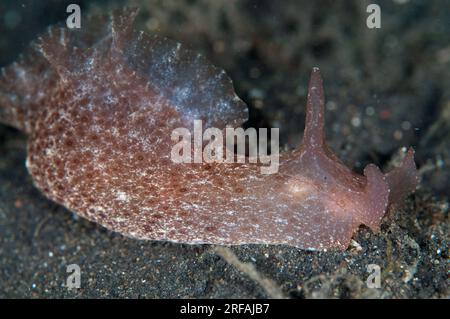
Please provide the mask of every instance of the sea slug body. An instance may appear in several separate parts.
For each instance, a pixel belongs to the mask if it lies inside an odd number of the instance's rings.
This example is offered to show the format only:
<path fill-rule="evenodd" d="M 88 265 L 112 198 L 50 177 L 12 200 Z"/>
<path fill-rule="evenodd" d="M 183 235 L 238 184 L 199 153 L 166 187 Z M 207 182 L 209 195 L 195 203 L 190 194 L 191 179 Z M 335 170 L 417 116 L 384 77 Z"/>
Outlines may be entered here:
<path fill-rule="evenodd" d="M 231 80 L 203 57 L 168 39 L 134 31 L 132 25 L 138 10 L 127 9 L 113 12 L 110 22 L 107 17 L 91 18 L 81 30 L 69 30 L 62 26 L 50 27 L 17 62 L 3 69 L 0 78 L 0 122 L 16 127 L 28 135 L 27 167 L 36 186 L 49 198 L 81 216 L 122 234 L 139 239 L 164 240 L 184 243 L 235 244 L 285 244 L 304 249 L 346 249 L 355 231 L 363 224 L 376 231 L 389 206 L 399 203 L 417 187 L 418 179 L 412 148 L 408 151 L 401 166 L 385 174 L 373 165 L 367 165 L 362 176 L 356 174 L 341 162 L 325 143 L 324 128 L 324 94 L 319 69 L 313 68 L 308 89 L 305 133 L 299 149 L 280 154 L 279 171 L 274 174 L 261 174 L 260 165 L 249 163 L 174 163 L 170 158 L 172 145 L 171 132 L 177 127 L 192 127 L 193 120 L 202 119 L 205 128 L 215 127 L 223 130 L 226 126 L 239 127 L 247 118 L 247 107 L 235 94 Z"/>

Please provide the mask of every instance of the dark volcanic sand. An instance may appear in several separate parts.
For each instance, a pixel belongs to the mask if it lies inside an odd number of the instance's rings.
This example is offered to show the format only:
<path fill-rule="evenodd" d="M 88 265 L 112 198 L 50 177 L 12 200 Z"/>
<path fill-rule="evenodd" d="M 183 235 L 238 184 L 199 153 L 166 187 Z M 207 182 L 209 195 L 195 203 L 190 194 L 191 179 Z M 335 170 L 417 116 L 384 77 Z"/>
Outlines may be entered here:
<path fill-rule="evenodd" d="M 416 149 L 416 160 L 423 174 L 420 190 L 386 218 L 379 235 L 363 227 L 354 237 L 355 244 L 344 252 L 305 252 L 291 247 L 250 245 L 231 248 L 240 260 L 254 264 L 260 274 L 275 281 L 287 297 L 299 298 L 324 297 L 358 298 L 371 297 L 394 298 L 449 298 L 448 276 L 450 129 L 450 73 L 449 14 L 446 1 L 378 1 L 382 9 L 382 29 L 369 31 L 365 26 L 365 7 L 362 1 L 238 1 L 236 5 L 225 5 L 226 1 L 135 1 L 96 2 L 93 10 L 105 11 L 114 4 L 139 4 L 142 9 L 137 24 L 142 28 L 174 38 L 205 54 L 217 65 L 223 67 L 234 81 L 237 93 L 249 104 L 251 116 L 250 126 L 281 127 L 281 144 L 288 148 L 297 146 L 302 136 L 307 79 L 312 66 L 320 66 L 324 78 L 327 101 L 327 133 L 331 146 L 344 161 L 358 171 L 371 161 L 385 169 L 394 163 L 400 147 L 411 145 Z M 218 298 L 243 297 L 256 298 L 269 296 L 263 288 L 220 257 L 207 245 L 186 245 L 128 239 L 82 219 L 46 199 L 34 188 L 25 168 L 25 136 L 14 130 L 0 125 L 0 297 L 115 297 L 180 298 L 191 297 Z M 31 39 L 48 24 L 64 18 L 66 2 L 38 4 L 29 0 L 23 8 L 15 1 L 4 1 L 0 6 L 0 65 L 11 62 Z M 66 266 L 74 262 L 81 267 L 81 289 L 69 290 L 64 286 L 67 277 Z M 381 289 L 368 289 L 365 284 L 368 264 L 378 264 L 382 270 Z M 6 26 L 3 17 L 12 10 L 21 15 L 21 22 L 13 28 Z"/>

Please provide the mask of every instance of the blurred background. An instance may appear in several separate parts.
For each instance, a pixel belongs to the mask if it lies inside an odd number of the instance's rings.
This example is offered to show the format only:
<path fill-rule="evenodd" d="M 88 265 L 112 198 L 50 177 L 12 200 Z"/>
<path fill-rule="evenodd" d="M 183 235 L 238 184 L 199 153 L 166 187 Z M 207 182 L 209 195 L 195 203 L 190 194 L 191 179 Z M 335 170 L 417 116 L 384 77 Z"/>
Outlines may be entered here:
<path fill-rule="evenodd" d="M 395 212 L 380 234 L 375 235 L 363 228 L 354 239 L 362 249 L 351 248 L 344 253 L 313 253 L 299 251 L 288 247 L 246 246 L 233 248 L 240 259 L 254 263 L 263 274 L 277 282 L 288 297 L 301 298 L 318 296 L 327 297 L 448 297 L 446 261 L 448 254 L 448 201 L 450 185 L 450 13 L 447 0 L 330 1 L 208 0 L 26 1 L 3 0 L 0 4 L 0 67 L 11 63 L 46 26 L 67 19 L 66 6 L 71 3 L 80 4 L 82 16 L 97 13 L 107 13 L 113 8 L 129 5 L 140 7 L 136 28 L 172 38 L 207 56 L 215 65 L 223 68 L 232 79 L 237 93 L 249 105 L 250 117 L 247 126 L 280 128 L 282 146 L 289 150 L 299 144 L 303 132 L 307 83 L 312 66 L 320 67 L 325 84 L 327 136 L 330 145 L 345 163 L 360 173 L 367 163 L 374 163 L 385 169 L 397 162 L 403 146 L 414 146 L 422 180 L 420 188 L 404 207 Z M 192 246 L 130 240 L 77 217 L 47 200 L 34 189 L 25 168 L 25 136 L 13 129 L 0 125 L 0 297 L 266 297 L 265 292 L 260 287 L 224 261 L 206 246 Z M 383 264 L 385 283 L 381 290 L 373 291 L 364 287 L 365 267 L 368 261 Z M 77 262 L 85 272 L 81 290 L 71 291 L 64 288 L 65 264 Z M 368 29 L 366 8 L 372 2 L 381 7 L 381 29 Z"/>

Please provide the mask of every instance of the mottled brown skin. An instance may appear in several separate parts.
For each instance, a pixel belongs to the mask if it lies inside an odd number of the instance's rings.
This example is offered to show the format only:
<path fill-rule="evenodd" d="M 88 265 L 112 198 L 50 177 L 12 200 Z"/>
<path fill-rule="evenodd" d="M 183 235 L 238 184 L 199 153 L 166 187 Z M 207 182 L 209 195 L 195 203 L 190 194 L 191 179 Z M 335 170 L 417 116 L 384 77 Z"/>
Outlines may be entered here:
<path fill-rule="evenodd" d="M 324 143 L 324 96 L 319 69 L 313 69 L 308 90 L 306 128 L 301 146 L 292 152 L 281 154 L 279 172 L 271 175 L 262 175 L 258 164 L 175 164 L 170 158 L 172 130 L 178 127 L 192 127 L 194 119 L 203 119 L 206 127 L 240 126 L 247 119 L 247 107 L 235 94 L 231 82 L 222 71 L 209 64 L 204 58 L 170 40 L 132 31 L 132 24 L 137 10 L 127 9 L 113 13 L 110 25 L 105 17 L 95 17 L 80 31 L 70 31 L 62 27 L 51 27 L 18 62 L 4 69 L 0 81 L 0 121 L 25 131 L 29 135 L 27 166 L 35 184 L 46 196 L 81 216 L 125 235 L 141 239 L 164 240 L 187 243 L 235 244 L 253 243 L 266 244 L 285 244 L 305 249 L 347 248 L 353 234 L 362 223 L 376 231 L 389 205 L 398 203 L 417 187 L 417 175 L 412 150 L 408 151 L 401 167 L 383 175 L 375 165 L 367 165 L 363 176 L 355 174 L 340 161 Z"/>

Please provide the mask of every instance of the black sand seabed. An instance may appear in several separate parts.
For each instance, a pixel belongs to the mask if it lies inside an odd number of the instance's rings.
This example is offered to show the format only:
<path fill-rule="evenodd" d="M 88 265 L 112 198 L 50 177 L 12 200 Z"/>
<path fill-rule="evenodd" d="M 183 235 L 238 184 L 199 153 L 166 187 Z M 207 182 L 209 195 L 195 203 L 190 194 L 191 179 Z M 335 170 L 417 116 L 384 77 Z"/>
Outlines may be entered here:
<path fill-rule="evenodd" d="M 331 146 L 344 161 L 358 171 L 371 161 L 385 169 L 394 163 L 402 146 L 414 146 L 422 180 L 419 190 L 386 218 L 378 235 L 363 227 L 354 237 L 354 243 L 344 252 L 307 252 L 284 246 L 249 245 L 230 248 L 241 261 L 253 264 L 259 275 L 272 279 L 287 298 L 331 297 L 344 298 L 380 297 L 385 298 L 449 298 L 448 276 L 450 129 L 450 73 L 449 14 L 446 1 L 377 1 L 382 9 L 382 28 L 376 31 L 365 28 L 365 5 L 363 1 L 238 1 L 236 5 L 226 5 L 227 1 L 95 1 L 91 9 L 81 1 L 83 10 L 105 11 L 113 5 L 135 4 L 142 8 L 137 24 L 140 28 L 176 39 L 205 54 L 215 64 L 224 68 L 233 80 L 237 92 L 250 106 L 250 126 L 281 127 L 281 144 L 288 148 L 297 146 L 302 136 L 307 77 L 312 66 L 320 66 L 324 78 L 327 101 L 327 135 Z M 44 198 L 33 186 L 25 167 L 25 135 L 0 125 L 0 297 L 76 297 L 214 298 L 247 297 L 251 298 L 270 297 L 270 292 L 218 255 L 211 245 L 186 245 L 128 239 L 82 219 Z M 4 1 L 0 6 L 3 22 L 0 26 L 0 66 L 11 62 L 31 39 L 48 24 L 64 18 L 66 2 Z M 74 263 L 81 267 L 81 288 L 69 290 L 65 285 L 67 265 Z M 381 266 L 381 289 L 371 289 L 366 286 L 368 264 Z M 4 17 L 12 10 L 20 15 L 21 23 L 6 25 Z"/>

